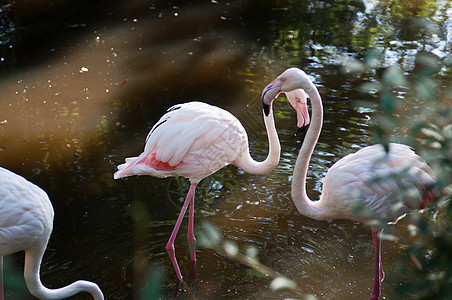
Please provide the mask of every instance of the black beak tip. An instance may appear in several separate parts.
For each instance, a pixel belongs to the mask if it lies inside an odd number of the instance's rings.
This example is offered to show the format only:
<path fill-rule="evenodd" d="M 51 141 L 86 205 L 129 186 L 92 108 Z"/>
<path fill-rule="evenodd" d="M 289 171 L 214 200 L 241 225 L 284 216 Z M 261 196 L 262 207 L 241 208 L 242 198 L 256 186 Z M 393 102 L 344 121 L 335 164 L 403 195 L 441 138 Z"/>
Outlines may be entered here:
<path fill-rule="evenodd" d="M 300 127 L 297 127 L 297 129 L 294 135 L 297 136 L 302 133 L 305 132 L 308 126 L 304 126 Z"/>
<path fill-rule="evenodd" d="M 270 110 L 270 105 L 263 103 L 263 109 L 266 116 L 269 116 Z"/>

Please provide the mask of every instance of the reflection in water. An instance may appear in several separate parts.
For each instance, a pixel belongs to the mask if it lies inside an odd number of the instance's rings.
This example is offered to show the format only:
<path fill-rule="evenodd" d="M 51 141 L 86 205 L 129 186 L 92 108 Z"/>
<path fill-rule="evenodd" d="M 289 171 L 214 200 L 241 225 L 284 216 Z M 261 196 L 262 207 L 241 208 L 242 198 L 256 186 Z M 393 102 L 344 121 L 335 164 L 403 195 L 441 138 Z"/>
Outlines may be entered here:
<path fill-rule="evenodd" d="M 373 97 L 357 93 L 356 86 L 380 76 L 376 71 L 362 75 L 342 75 L 340 66 L 345 57 L 361 59 L 371 46 L 383 52 L 383 66 L 397 62 L 409 70 L 415 68 L 415 54 L 429 50 L 442 59 L 450 48 L 450 16 L 443 1 L 424 1 L 426 7 L 406 8 L 407 1 L 395 1 L 391 10 L 387 2 L 357 1 L 307 1 L 275 6 L 274 1 L 195 1 L 188 6 L 185 2 L 103 1 L 72 7 L 69 1 L 36 1 L 36 6 L 25 6 L 18 0 L 1 7 L 0 56 L 0 164 L 36 183 L 48 192 L 56 211 L 54 231 L 42 265 L 43 282 L 50 287 L 59 287 L 80 278 L 97 282 L 108 299 L 135 299 L 151 284 L 147 280 L 150 270 L 160 270 L 166 278 L 161 293 L 166 298 L 191 298 L 177 283 L 165 247 L 188 187 L 187 179 L 129 178 L 116 182 L 112 177 L 116 165 L 142 149 L 145 135 L 166 109 L 176 103 L 199 100 L 230 110 L 244 125 L 250 138 L 252 155 L 257 161 L 266 158 L 268 146 L 260 111 L 260 91 L 269 81 L 288 66 L 298 66 L 308 73 L 319 88 L 324 101 L 324 126 L 308 172 L 308 195 L 314 199 L 321 193 L 321 180 L 329 167 L 341 157 L 370 143 L 371 115 L 378 108 Z M 196 275 L 192 272 L 187 243 L 182 233 L 176 242 L 180 267 L 192 285 L 194 299 L 252 299 L 294 297 L 311 292 L 321 299 L 360 299 L 368 297 L 373 282 L 373 250 L 369 231 L 356 223 L 346 221 L 322 222 L 311 220 L 299 215 L 289 195 L 292 167 L 302 142 L 300 137 L 293 137 L 296 121 L 288 102 L 281 98 L 275 102 L 275 118 L 282 146 L 281 161 L 277 168 L 265 176 L 249 175 L 232 165 L 203 180 L 197 190 L 195 208 L 198 222 L 203 217 L 217 226 L 224 236 L 240 245 L 256 246 L 262 262 L 297 282 L 299 288 L 290 292 L 271 291 L 268 279 L 249 275 L 247 268 L 210 250 L 199 249 Z M 30 299 L 21 276 L 23 254 L 7 257 L 6 289 L 7 299 Z M 448 31 L 443 35 L 420 29 L 409 37 L 402 33 L 417 27 L 408 21 L 414 16 L 421 16 L 435 7 L 435 29 Z M 382 250 L 387 273 L 403 248 L 397 243 L 385 243 Z M 351 100 L 368 100 L 373 108 L 355 106 Z M 382 295 L 389 295 L 391 287 L 383 284 Z M 188 230 L 185 221 L 180 232 Z"/>

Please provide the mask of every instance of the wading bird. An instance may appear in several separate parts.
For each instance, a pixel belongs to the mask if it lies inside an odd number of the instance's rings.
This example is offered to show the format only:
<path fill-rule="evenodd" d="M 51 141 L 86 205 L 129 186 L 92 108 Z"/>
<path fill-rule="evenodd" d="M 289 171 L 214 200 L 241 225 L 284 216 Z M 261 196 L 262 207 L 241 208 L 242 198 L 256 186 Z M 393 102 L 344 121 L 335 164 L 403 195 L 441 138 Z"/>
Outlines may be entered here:
<path fill-rule="evenodd" d="M 2 266 L 4 256 L 23 250 L 25 251 L 25 257 L 24 276 L 26 284 L 31 294 L 40 299 L 60 299 L 67 298 L 81 292 L 87 292 L 91 294 L 95 300 L 103 300 L 104 297 L 100 289 L 95 283 L 81 280 L 73 283 L 65 287 L 56 289 L 49 289 L 43 286 L 40 279 L 40 265 L 52 231 L 53 227 L 54 210 L 48 196 L 42 189 L 18 175 L 6 169 L 0 167 L 0 268 L 1 274 L 3 273 Z M 1 280 L 0 295 L 0 299 L 4 300 L 3 289 L 3 280 Z"/>
<path fill-rule="evenodd" d="M 297 210 L 302 214 L 315 220 L 340 219 L 348 219 L 365 223 L 377 220 L 381 222 L 395 223 L 407 213 L 424 208 L 427 202 L 431 201 L 434 195 L 430 188 L 436 184 L 436 177 L 433 171 L 422 158 L 417 155 L 406 145 L 391 143 L 387 153 L 382 145 L 375 145 L 363 148 L 355 153 L 347 155 L 333 165 L 327 173 L 323 181 L 322 193 L 318 201 L 313 201 L 308 198 L 306 191 L 306 176 L 310 159 L 320 134 L 323 120 L 322 100 L 316 87 L 309 77 L 301 70 L 296 68 L 289 68 L 264 88 L 262 95 L 263 107 L 269 106 L 280 93 L 285 93 L 298 89 L 304 89 L 309 96 L 312 107 L 311 123 L 305 137 L 295 165 L 292 181 L 291 195 Z M 372 228 L 375 252 L 375 270 L 374 287 L 370 296 L 372 300 L 378 299 L 384 275 L 381 262 L 381 231 L 376 231 Z M 307 112 L 305 108 L 300 112 Z"/>
<path fill-rule="evenodd" d="M 114 175 L 114 179 L 135 175 L 149 175 L 162 178 L 173 176 L 182 176 L 188 178 L 191 185 L 180 213 L 166 247 L 178 279 L 182 281 L 182 276 L 175 255 L 174 241 L 187 208 L 189 205 L 189 221 L 187 238 L 192 262 L 196 261 L 194 228 L 194 198 L 196 185 L 205 177 L 230 164 L 234 165 L 251 174 L 267 174 L 278 164 L 280 155 L 280 145 L 275 126 L 271 104 L 265 107 L 264 121 L 268 136 L 269 144 L 269 152 L 267 158 L 261 162 L 254 161 L 249 152 L 248 137 L 246 131 L 237 118 L 225 110 L 200 102 L 189 102 L 171 107 L 151 129 L 146 139 L 144 152 L 137 157 L 127 158 L 125 163 L 118 166 L 118 170 Z M 298 108 L 304 106 L 298 104 Z M 301 111 L 296 114 L 301 115 Z"/>

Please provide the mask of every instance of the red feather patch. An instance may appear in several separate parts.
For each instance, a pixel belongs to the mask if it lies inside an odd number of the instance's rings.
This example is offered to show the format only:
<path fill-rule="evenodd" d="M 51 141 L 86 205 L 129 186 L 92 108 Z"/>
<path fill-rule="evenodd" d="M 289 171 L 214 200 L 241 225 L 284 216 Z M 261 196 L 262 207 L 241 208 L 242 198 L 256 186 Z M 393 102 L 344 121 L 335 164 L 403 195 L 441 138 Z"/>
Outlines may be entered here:
<path fill-rule="evenodd" d="M 151 167 L 156 170 L 173 170 L 177 168 L 177 165 L 173 166 L 172 166 L 165 162 L 160 161 L 155 158 L 156 154 L 157 153 L 150 153 L 152 154 L 146 156 L 140 161 L 137 163 L 143 163 Z"/>

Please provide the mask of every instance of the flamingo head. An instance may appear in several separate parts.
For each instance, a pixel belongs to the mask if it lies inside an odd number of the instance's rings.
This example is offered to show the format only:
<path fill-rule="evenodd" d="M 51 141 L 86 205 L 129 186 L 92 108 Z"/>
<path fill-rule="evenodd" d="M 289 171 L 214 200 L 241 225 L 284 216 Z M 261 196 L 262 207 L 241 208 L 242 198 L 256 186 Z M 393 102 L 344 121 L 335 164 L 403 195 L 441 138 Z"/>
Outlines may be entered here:
<path fill-rule="evenodd" d="M 278 96 L 282 92 L 286 93 L 287 97 L 297 113 L 297 129 L 296 134 L 299 134 L 310 122 L 309 114 L 308 114 L 306 97 L 305 92 L 302 90 L 311 88 L 312 82 L 305 72 L 297 68 L 290 68 L 285 71 L 263 89 L 262 96 L 262 102 L 265 115 L 268 116 L 270 111 L 270 107 L 273 102 Z"/>
<path fill-rule="evenodd" d="M 297 89 L 292 91 L 285 93 L 290 103 L 295 110 L 297 114 L 297 130 L 294 135 L 300 134 L 310 123 L 310 118 L 307 107 L 307 99 L 306 94 L 303 89 Z"/>

